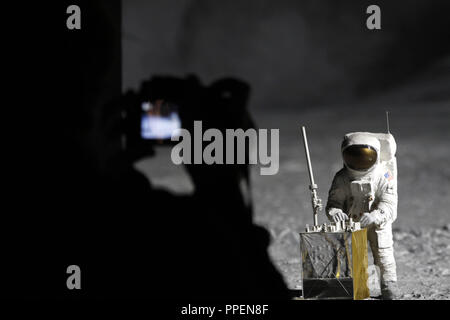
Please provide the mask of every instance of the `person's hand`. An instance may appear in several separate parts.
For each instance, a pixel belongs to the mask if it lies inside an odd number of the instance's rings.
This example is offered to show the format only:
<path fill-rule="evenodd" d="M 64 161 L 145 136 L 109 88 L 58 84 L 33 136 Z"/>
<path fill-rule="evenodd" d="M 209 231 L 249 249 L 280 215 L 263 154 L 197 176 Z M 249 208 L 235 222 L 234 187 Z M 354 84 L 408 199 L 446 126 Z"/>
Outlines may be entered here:
<path fill-rule="evenodd" d="M 360 223 L 362 228 L 366 228 L 369 227 L 377 222 L 376 215 L 377 214 L 372 214 L 368 212 L 364 213 L 360 220 Z"/>
<path fill-rule="evenodd" d="M 331 209 L 328 214 L 333 222 L 337 222 L 345 220 L 348 220 L 348 218 L 347 214 L 342 211 L 343 210 L 337 209 Z"/>

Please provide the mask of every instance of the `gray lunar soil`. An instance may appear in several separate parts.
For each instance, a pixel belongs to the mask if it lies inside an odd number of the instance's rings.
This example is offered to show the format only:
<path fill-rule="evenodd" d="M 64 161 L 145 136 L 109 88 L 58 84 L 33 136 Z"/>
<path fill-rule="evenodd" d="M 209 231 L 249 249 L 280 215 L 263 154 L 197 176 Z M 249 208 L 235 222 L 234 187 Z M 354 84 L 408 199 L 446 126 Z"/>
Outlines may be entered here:
<path fill-rule="evenodd" d="M 261 176 L 257 165 L 252 167 L 253 198 L 255 211 L 254 221 L 268 230 L 273 238 L 269 251 L 275 265 L 283 275 L 290 289 L 301 289 L 301 273 L 298 233 L 303 231 L 306 224 L 312 224 L 312 211 L 308 187 L 309 181 L 299 126 L 306 125 L 313 167 L 320 198 L 326 203 L 328 190 L 334 174 L 342 167 L 340 155 L 340 142 L 345 133 L 355 131 L 386 132 L 385 109 L 390 110 L 391 131 L 397 142 L 399 199 L 398 218 L 393 225 L 395 253 L 399 285 L 403 299 L 450 299 L 450 169 L 449 165 L 450 149 L 450 97 L 447 80 L 439 82 L 434 81 L 430 86 L 411 87 L 357 104 L 315 107 L 289 111 L 274 108 L 269 112 L 251 112 L 260 128 L 280 128 L 279 158 L 280 162 L 279 172 L 272 176 Z M 137 167 L 150 177 L 154 184 L 181 193 L 192 192 L 193 188 L 182 168 L 170 163 L 170 148 L 158 150 L 158 157 L 138 162 Z M 376 271 L 370 258 L 369 267 L 372 296 L 377 296 Z M 324 223 L 326 218 L 323 211 L 318 223 Z"/>

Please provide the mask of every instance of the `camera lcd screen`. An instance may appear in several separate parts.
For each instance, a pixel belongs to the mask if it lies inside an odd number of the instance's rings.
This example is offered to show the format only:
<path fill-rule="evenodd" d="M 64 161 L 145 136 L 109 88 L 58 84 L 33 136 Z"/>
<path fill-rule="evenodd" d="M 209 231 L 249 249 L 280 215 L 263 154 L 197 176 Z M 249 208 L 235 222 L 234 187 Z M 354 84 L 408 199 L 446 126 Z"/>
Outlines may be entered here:
<path fill-rule="evenodd" d="M 141 119 L 141 138 L 149 140 L 171 140 L 172 134 L 176 134 L 177 129 L 181 129 L 181 122 L 178 111 L 178 106 L 163 100 L 157 100 L 153 103 L 149 102 L 143 102 L 141 105 L 142 112 Z"/>

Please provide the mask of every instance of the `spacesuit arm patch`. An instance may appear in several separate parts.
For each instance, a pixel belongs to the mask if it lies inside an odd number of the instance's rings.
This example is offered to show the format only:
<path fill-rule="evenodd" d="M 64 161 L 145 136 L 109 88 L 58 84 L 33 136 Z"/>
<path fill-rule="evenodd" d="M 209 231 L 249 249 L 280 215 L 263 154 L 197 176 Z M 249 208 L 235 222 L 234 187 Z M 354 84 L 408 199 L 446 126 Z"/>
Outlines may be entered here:
<path fill-rule="evenodd" d="M 381 214 L 382 221 L 384 222 L 388 221 L 391 222 L 395 221 L 396 217 L 397 205 L 397 197 L 395 189 L 393 182 L 387 179 L 381 179 L 381 184 L 379 188 L 379 202 L 377 206 Z"/>

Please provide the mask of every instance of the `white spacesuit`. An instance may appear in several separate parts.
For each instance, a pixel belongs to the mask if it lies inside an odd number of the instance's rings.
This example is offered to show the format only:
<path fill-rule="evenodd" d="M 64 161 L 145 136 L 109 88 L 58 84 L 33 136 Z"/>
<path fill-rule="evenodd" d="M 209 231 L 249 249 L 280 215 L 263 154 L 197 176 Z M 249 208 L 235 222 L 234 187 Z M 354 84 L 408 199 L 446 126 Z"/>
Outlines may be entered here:
<path fill-rule="evenodd" d="M 330 189 L 326 209 L 326 213 L 330 221 L 346 220 L 350 217 L 355 221 L 359 221 L 362 227 L 367 228 L 368 241 L 371 247 L 375 263 L 380 269 L 382 294 L 384 299 L 392 299 L 398 295 L 396 269 L 393 247 L 392 224 L 397 218 L 397 176 L 395 152 L 396 147 L 394 137 L 390 134 L 377 134 L 361 132 L 356 132 L 345 135 L 341 148 L 344 166 L 335 176 Z"/>

